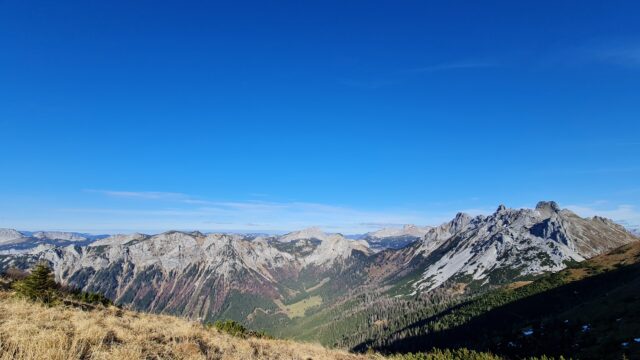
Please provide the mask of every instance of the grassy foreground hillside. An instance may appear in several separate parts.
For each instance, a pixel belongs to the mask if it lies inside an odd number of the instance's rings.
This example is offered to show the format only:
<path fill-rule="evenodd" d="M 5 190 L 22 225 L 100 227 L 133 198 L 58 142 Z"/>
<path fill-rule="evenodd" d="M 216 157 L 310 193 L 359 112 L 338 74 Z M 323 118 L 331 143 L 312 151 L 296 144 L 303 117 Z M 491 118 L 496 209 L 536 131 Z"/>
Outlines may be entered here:
<path fill-rule="evenodd" d="M 172 316 L 153 315 L 121 310 L 115 307 L 96 307 L 90 311 L 68 306 L 48 306 L 11 296 L 9 292 L 0 292 L 0 359 L 192 359 L 339 359 L 343 360 L 370 359 L 371 357 L 326 349 L 320 346 L 289 341 L 252 338 L 239 338 Z"/>
<path fill-rule="evenodd" d="M 38 263 L 29 274 L 15 269 L 0 276 L 0 359 L 237 359 L 298 359 L 311 360 L 315 359 L 424 360 L 502 360 L 494 355 L 460 348 L 452 350 L 431 349 L 428 353 L 396 355 L 386 358 L 378 354 L 370 353 L 357 355 L 338 350 L 330 350 L 317 345 L 274 339 L 266 334 L 249 330 L 235 321 L 227 320 L 205 325 L 171 316 L 147 314 L 121 309 L 99 294 L 82 292 L 55 283 L 50 269 L 46 263 Z"/>
<path fill-rule="evenodd" d="M 61 303 L 49 305 L 17 297 L 7 290 L 6 283 L 0 282 L 0 360 L 63 360 L 76 359 L 80 360 L 97 359 L 121 360 L 148 359 L 198 359 L 215 360 L 234 359 L 251 360 L 255 359 L 286 360 L 502 360 L 502 358 L 489 354 L 462 349 L 452 350 L 434 350 L 428 353 L 401 355 L 387 357 L 377 354 L 354 354 L 338 350 L 326 349 L 319 345 L 251 336 L 237 336 L 173 316 L 147 314 L 124 310 L 113 306 L 94 305 L 86 303 Z"/>

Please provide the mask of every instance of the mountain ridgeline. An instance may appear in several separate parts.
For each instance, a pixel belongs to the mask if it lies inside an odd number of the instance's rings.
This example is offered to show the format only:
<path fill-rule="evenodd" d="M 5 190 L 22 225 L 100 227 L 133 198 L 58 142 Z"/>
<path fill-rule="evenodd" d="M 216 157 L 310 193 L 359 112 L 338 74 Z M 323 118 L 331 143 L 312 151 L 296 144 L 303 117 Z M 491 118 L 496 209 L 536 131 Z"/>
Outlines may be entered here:
<path fill-rule="evenodd" d="M 118 304 L 142 311 L 173 314 L 208 322 L 220 319 L 234 319 L 254 329 L 264 329 L 274 335 L 321 342 L 326 345 L 365 349 L 368 345 L 388 349 L 396 345 L 380 340 L 387 337 L 399 338 L 418 334 L 410 331 L 402 332 L 404 327 L 435 315 L 447 308 L 506 285 L 532 281 L 546 273 L 556 272 L 639 239 L 611 220 L 599 217 L 583 218 L 553 202 L 541 202 L 533 209 L 510 209 L 501 205 L 492 215 L 472 217 L 461 213 L 449 222 L 435 227 L 407 227 L 370 233 L 356 240 L 312 228 L 279 236 L 247 236 L 236 234 L 209 234 L 173 231 L 155 235 L 135 234 L 93 238 L 80 234 L 51 235 L 0 230 L 0 271 L 11 267 L 28 268 L 43 259 L 51 264 L 58 282 L 79 289 L 103 294 Z"/>

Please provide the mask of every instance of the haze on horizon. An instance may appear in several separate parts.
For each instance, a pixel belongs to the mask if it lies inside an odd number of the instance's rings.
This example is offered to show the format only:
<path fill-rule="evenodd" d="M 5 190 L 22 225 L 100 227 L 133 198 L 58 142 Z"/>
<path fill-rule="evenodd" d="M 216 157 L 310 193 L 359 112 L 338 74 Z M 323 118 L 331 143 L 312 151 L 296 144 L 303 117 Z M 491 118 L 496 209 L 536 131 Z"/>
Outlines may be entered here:
<path fill-rule="evenodd" d="M 179 4 L 159 1 L 64 2 L 22 1 L 0 4 L 0 132 L 3 144 L 0 159 L 0 226 L 25 230 L 61 230 L 103 233 L 181 229 L 208 231 L 284 232 L 317 225 L 330 232 L 359 233 L 401 224 L 438 225 L 459 212 L 492 213 L 499 204 L 531 208 L 540 200 L 553 200 L 583 216 L 601 215 L 632 226 L 640 226 L 640 32 L 639 3 L 625 0 L 613 6 L 604 2 L 487 2 L 461 5 L 441 2 L 339 1 L 270 3 L 241 1 L 230 4 L 190 1 Z"/>

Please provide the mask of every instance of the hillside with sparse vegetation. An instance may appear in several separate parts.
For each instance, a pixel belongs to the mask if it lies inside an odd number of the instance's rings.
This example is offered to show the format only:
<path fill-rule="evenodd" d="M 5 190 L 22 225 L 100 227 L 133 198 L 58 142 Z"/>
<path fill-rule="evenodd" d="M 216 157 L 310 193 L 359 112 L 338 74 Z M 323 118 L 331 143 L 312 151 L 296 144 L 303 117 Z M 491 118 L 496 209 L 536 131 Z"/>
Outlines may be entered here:
<path fill-rule="evenodd" d="M 364 354 L 355 354 L 342 350 L 328 349 L 316 344 L 277 339 L 261 332 L 255 332 L 232 320 L 203 324 L 172 316 L 141 313 L 120 308 L 93 295 L 81 293 L 62 288 L 52 281 L 50 270 L 42 263 L 29 274 L 12 273 L 10 277 L 0 278 L 0 360 L 73 359 L 230 359 L 308 360 L 319 359 L 356 360 L 505 360 L 501 356 L 465 349 L 442 350 L 436 349 L 422 353 L 385 356 L 371 352 Z"/>
<path fill-rule="evenodd" d="M 357 346 L 359 350 L 371 348 L 381 351 L 394 352 L 420 351 L 436 347 L 456 347 L 465 346 L 481 350 L 487 350 L 512 358 L 543 354 L 559 356 L 569 356 L 581 359 L 640 359 L 640 242 L 634 242 L 584 262 L 569 264 L 569 268 L 560 272 L 546 275 L 533 282 L 516 284 L 484 294 L 407 325 L 398 331 Z"/>

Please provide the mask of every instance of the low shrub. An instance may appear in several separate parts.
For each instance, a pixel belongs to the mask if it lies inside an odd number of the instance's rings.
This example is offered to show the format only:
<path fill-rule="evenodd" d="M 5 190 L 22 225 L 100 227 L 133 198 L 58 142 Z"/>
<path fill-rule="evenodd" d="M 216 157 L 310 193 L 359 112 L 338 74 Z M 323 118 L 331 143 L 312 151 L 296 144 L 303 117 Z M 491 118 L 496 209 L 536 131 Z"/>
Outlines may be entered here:
<path fill-rule="evenodd" d="M 212 323 L 206 324 L 207 327 L 212 327 L 218 330 L 218 331 L 226 333 L 236 337 L 244 338 L 249 337 L 264 338 L 271 339 L 272 337 L 263 331 L 256 331 L 248 329 L 244 326 L 238 322 L 233 320 L 219 320 Z"/>

